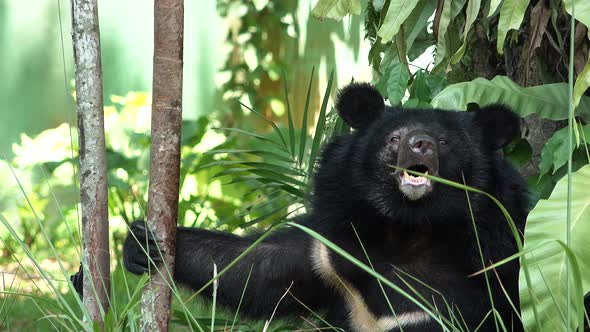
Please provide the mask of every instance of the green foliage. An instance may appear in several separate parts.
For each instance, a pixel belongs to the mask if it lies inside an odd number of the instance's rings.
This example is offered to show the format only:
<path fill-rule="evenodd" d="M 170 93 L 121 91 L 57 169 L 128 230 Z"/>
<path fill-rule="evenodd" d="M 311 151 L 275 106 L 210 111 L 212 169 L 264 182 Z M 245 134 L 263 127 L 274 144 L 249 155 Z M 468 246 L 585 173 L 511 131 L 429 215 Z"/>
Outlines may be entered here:
<path fill-rule="evenodd" d="M 334 77 L 333 72 L 329 78 L 313 135 L 309 136 L 307 132 L 307 120 L 311 112 L 309 105 L 313 75 L 309 82 L 301 126 L 299 130 L 290 122 L 289 128 L 281 128 L 266 118 L 273 130 L 272 136 L 262 136 L 249 132 L 232 128 L 223 128 L 235 132 L 243 138 L 254 138 L 255 141 L 247 141 L 251 149 L 234 150 L 220 149 L 212 150 L 211 154 L 228 154 L 228 160 L 216 161 L 203 167 L 218 166 L 223 170 L 215 174 L 214 177 L 230 176 L 231 180 L 230 184 L 248 184 L 252 191 L 266 198 L 247 206 L 237 215 L 241 220 L 240 227 L 245 227 L 265 221 L 270 224 L 284 221 L 286 217 L 295 212 L 299 214 L 306 203 L 311 179 L 321 146 L 332 134 L 346 131 L 342 121 L 334 112 L 328 112 L 328 102 Z M 287 98 L 288 119 L 292 119 L 290 103 Z M 260 113 L 246 106 L 242 105 L 254 114 L 263 117 Z M 256 141 L 267 143 L 262 145 L 252 145 Z M 256 160 L 250 157 L 255 156 Z"/>
<path fill-rule="evenodd" d="M 566 248 L 566 229 L 564 220 L 567 202 L 567 182 L 565 177 L 558 182 L 549 199 L 539 201 L 528 217 L 525 233 L 525 244 L 524 249 L 527 266 L 531 274 L 532 287 L 526 288 L 522 273 L 520 280 L 520 291 L 522 316 L 525 327 L 530 330 L 557 331 L 574 331 L 583 321 L 583 307 L 581 303 L 583 295 L 590 290 L 590 248 L 588 240 L 590 228 L 590 164 L 572 174 L 572 204 L 571 243 Z M 570 317 L 566 317 L 566 306 L 569 296 L 566 291 L 566 285 L 568 281 L 572 284 L 571 302 L 572 309 Z M 539 317 L 541 325 L 536 325 L 533 310 L 533 305 L 543 311 Z M 573 278 L 567 279 L 567 267 L 569 263 Z"/>
<path fill-rule="evenodd" d="M 574 150 L 568 151 L 568 128 L 566 127 L 556 132 L 547 142 L 543 149 L 541 156 L 541 161 L 539 165 L 540 171 L 539 178 L 546 174 L 552 169 L 552 174 L 554 174 L 567 163 L 568 159 L 572 157 Z M 590 139 L 590 125 L 583 126 L 579 125 L 574 128 L 574 130 L 579 131 L 578 135 L 586 138 L 586 139 Z M 577 148 L 584 152 L 588 152 L 588 145 L 585 139 L 582 143 L 583 147 Z M 590 163 L 590 159 L 586 153 L 585 160 Z"/>
<path fill-rule="evenodd" d="M 220 88 L 224 104 L 223 107 L 230 107 L 236 114 L 240 109 L 239 104 L 233 103 L 233 99 L 248 100 L 252 107 L 267 115 L 277 112 L 278 107 L 272 104 L 279 100 L 280 92 L 280 78 L 282 73 L 289 69 L 289 64 L 297 55 L 297 44 L 299 36 L 297 17 L 297 1 L 287 0 L 254 1 L 236 0 L 217 0 L 217 8 L 220 16 L 232 22 L 225 41 L 233 49 L 228 54 L 225 62 L 220 70 L 223 74 L 224 80 Z"/>
<path fill-rule="evenodd" d="M 481 2 L 480 0 L 473 0 L 468 2 L 466 13 L 466 21 L 463 33 L 463 42 L 461 46 L 453 56 L 451 57 L 450 62 L 452 64 L 457 64 L 461 60 L 465 53 L 468 41 L 469 32 L 472 26 L 475 21 L 480 10 Z"/>
<path fill-rule="evenodd" d="M 579 74 L 576 80 L 574 88 L 574 107 L 578 107 L 585 91 L 590 87 L 590 56 L 583 69 Z"/>
<path fill-rule="evenodd" d="M 500 12 L 500 16 L 498 26 L 497 51 L 499 54 L 503 54 L 504 41 L 509 30 L 516 29 L 520 27 L 529 4 L 530 0 L 503 0 Z"/>
<path fill-rule="evenodd" d="M 390 2 L 387 8 L 387 12 L 380 28 L 377 32 L 377 35 L 384 41 L 388 41 L 392 39 L 400 30 L 402 23 L 407 19 L 414 9 L 419 1 L 417 0 L 410 0 L 408 1 L 398 1 Z"/>
<path fill-rule="evenodd" d="M 509 104 L 522 118 L 533 113 L 543 118 L 555 120 L 563 120 L 568 118 L 567 108 L 568 102 L 567 84 L 563 83 L 548 84 L 531 87 L 520 87 L 509 78 L 502 76 L 497 76 L 491 80 L 480 78 L 467 82 L 452 84 L 435 97 L 432 101 L 432 106 L 449 109 L 466 110 L 471 102 L 482 106 L 497 103 Z M 576 115 L 586 121 L 590 121 L 590 98 L 584 96 L 577 111 Z"/>
<path fill-rule="evenodd" d="M 409 78 L 409 74 L 405 66 L 398 62 L 396 63 L 391 63 L 385 70 L 378 81 L 375 86 L 383 96 L 389 99 L 392 105 L 396 105 L 401 104 L 402 98 L 403 98 L 407 88 Z"/>
<path fill-rule="evenodd" d="M 359 15 L 361 12 L 361 5 L 360 0 L 321 0 L 317 2 L 312 11 L 312 15 L 316 18 L 320 19 L 329 18 L 339 20 L 343 17 L 349 14 L 354 14 Z"/>

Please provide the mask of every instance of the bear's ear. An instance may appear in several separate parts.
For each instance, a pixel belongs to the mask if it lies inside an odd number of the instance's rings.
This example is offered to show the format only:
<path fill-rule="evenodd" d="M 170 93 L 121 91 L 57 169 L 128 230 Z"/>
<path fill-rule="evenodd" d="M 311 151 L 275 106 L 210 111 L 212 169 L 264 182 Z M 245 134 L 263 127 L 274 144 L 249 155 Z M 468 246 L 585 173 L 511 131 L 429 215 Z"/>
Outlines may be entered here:
<path fill-rule="evenodd" d="M 520 117 L 511 110 L 508 106 L 500 104 L 494 104 L 482 108 L 474 112 L 473 124 L 482 132 L 484 144 L 488 147 L 495 150 L 504 147 L 513 140 L 516 136 L 520 135 Z"/>
<path fill-rule="evenodd" d="M 377 89 L 368 83 L 352 83 L 339 91 L 336 104 L 336 109 L 344 121 L 351 127 L 355 129 L 360 129 L 366 127 L 376 119 L 385 109 L 384 99 Z"/>

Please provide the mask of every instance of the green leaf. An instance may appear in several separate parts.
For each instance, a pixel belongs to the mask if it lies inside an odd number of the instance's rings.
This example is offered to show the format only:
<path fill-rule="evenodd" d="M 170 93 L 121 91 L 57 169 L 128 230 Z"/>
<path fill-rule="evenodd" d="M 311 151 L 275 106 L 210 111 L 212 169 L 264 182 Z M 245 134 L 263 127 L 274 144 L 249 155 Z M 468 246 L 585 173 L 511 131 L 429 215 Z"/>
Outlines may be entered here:
<path fill-rule="evenodd" d="M 534 249 L 525 255 L 531 281 L 530 288 L 526 289 L 522 268 L 519 280 L 520 290 L 522 319 L 526 330 L 535 331 L 575 331 L 582 314 L 581 297 L 590 290 L 590 221 L 590 164 L 572 174 L 571 185 L 572 195 L 571 206 L 572 210 L 571 231 L 571 239 L 569 248 L 565 247 L 566 233 L 567 177 L 560 179 L 548 200 L 541 200 L 529 214 L 526 226 L 524 251 Z M 567 301 L 566 286 L 566 268 L 568 259 L 571 263 L 570 274 L 574 282 L 571 295 L 575 300 L 571 302 L 571 317 L 565 318 Z M 541 326 L 537 326 L 533 316 L 533 304 L 538 309 Z M 568 320 L 571 328 L 566 328 Z"/>
<path fill-rule="evenodd" d="M 285 98 L 285 102 L 287 107 L 288 123 L 289 138 L 291 155 L 294 156 L 295 152 L 295 131 L 294 126 L 291 109 L 289 99 L 287 83 L 286 75 L 283 72 L 284 82 L 283 86 L 284 88 Z"/>
<path fill-rule="evenodd" d="M 312 86 L 315 67 L 312 70 L 308 87 L 305 104 L 303 112 L 303 117 L 301 127 L 300 137 L 299 152 L 299 159 L 298 159 L 300 166 L 303 161 L 303 158 L 306 146 L 307 132 L 307 121 L 309 109 L 309 105 L 311 96 L 311 90 Z"/>
<path fill-rule="evenodd" d="M 504 156 L 510 160 L 518 169 L 524 166 L 530 161 L 532 154 L 532 149 L 530 145 L 526 139 L 520 139 L 513 144 L 509 144 L 508 146 L 504 148 Z"/>
<path fill-rule="evenodd" d="M 361 11 L 361 5 L 360 0 L 319 0 L 314 7 L 312 11 L 312 15 L 316 18 L 322 20 L 325 18 L 330 18 L 339 21 L 346 15 L 351 14 L 360 15 Z"/>
<path fill-rule="evenodd" d="M 497 9 L 503 0 L 491 0 L 490 4 L 490 8 L 488 13 L 488 17 L 491 17 L 497 10 Z"/>
<path fill-rule="evenodd" d="M 572 11 L 572 2 L 574 6 L 575 13 L 574 14 L 575 18 L 589 28 L 588 33 L 588 38 L 590 38 L 590 1 L 586 0 L 564 0 L 563 2 L 566 11 L 571 15 Z"/>
<path fill-rule="evenodd" d="M 322 103 L 320 108 L 320 112 L 318 118 L 312 143 L 308 165 L 308 174 L 312 174 L 315 164 L 317 155 L 319 151 L 323 136 L 326 123 L 326 115 L 327 105 L 332 87 L 334 76 L 334 70 L 332 70 L 330 74 Z M 311 177 L 308 178 L 311 180 Z"/>
<path fill-rule="evenodd" d="M 497 76 L 491 80 L 480 78 L 467 82 L 450 85 L 434 98 L 431 104 L 436 108 L 466 110 L 469 103 L 476 103 L 481 106 L 496 103 L 503 103 L 511 106 L 516 113 L 523 117 L 530 114 L 535 113 L 544 118 L 555 120 L 568 119 L 568 96 L 566 83 L 547 84 L 538 86 L 523 88 L 504 76 Z M 582 96 L 576 115 L 582 117 L 586 122 L 590 121 L 590 98 Z"/>
<path fill-rule="evenodd" d="M 417 99 L 423 102 L 430 103 L 432 100 L 447 84 L 446 78 L 442 76 L 426 72 L 422 70 L 416 71 L 416 73 L 409 88 L 409 95 L 410 99 Z"/>
<path fill-rule="evenodd" d="M 520 27 L 530 0 L 504 0 L 500 12 L 500 17 L 498 25 L 497 50 L 498 54 L 503 54 L 503 47 L 506 36 L 509 30 L 513 29 L 517 29 Z"/>
<path fill-rule="evenodd" d="M 259 117 L 260 118 L 272 127 L 276 134 L 278 135 L 285 150 L 285 151 L 289 151 L 287 145 L 286 141 L 282 133 L 278 127 L 275 123 L 264 116 L 250 107 L 244 104 L 238 100 L 238 102 L 240 105 Z"/>
<path fill-rule="evenodd" d="M 391 64 L 383 73 L 376 84 L 377 89 L 390 101 L 391 105 L 397 105 L 401 103 L 402 98 L 403 98 L 408 84 L 409 74 L 406 68 L 402 63 L 397 62 Z"/>
<path fill-rule="evenodd" d="M 237 154 L 235 155 L 244 154 L 248 154 L 267 158 L 274 159 L 290 163 L 294 163 L 294 160 L 290 158 L 277 153 L 265 150 L 247 149 L 217 149 L 215 150 L 206 151 L 203 155 L 224 154 Z"/>
<path fill-rule="evenodd" d="M 462 58 L 465 52 L 467 43 L 468 34 L 470 30 L 472 25 L 475 21 L 479 12 L 481 4 L 481 0 L 470 0 L 468 3 L 466 13 L 466 20 L 465 27 L 463 33 L 463 42 L 461 46 L 453 56 L 450 60 L 450 64 L 455 64 L 459 62 Z"/>
<path fill-rule="evenodd" d="M 583 69 L 578 76 L 575 83 L 574 88 L 574 108 L 578 107 L 581 99 L 586 90 L 590 87 L 590 57 L 589 57 Z M 588 3 L 590 4 L 590 0 Z"/>
<path fill-rule="evenodd" d="M 445 57 L 447 52 L 447 45 L 446 38 L 447 30 L 451 20 L 451 14 L 452 0 L 445 0 L 444 4 L 440 18 L 438 29 L 438 37 L 436 49 L 435 63 L 435 67 L 441 64 Z"/>
<path fill-rule="evenodd" d="M 418 37 L 423 33 L 426 33 L 432 40 L 432 34 L 429 34 L 426 29 L 430 21 L 429 20 L 433 13 L 436 8 L 436 1 L 420 1 L 409 16 L 407 18 L 402 25 L 406 36 L 406 48 L 409 53 Z"/>
<path fill-rule="evenodd" d="M 391 40 L 399 31 L 401 25 L 412 12 L 414 8 L 418 4 L 419 0 L 392 0 L 389 5 L 388 10 L 383 23 L 377 33 L 377 35 L 381 37 L 383 42 L 387 42 Z"/>
<path fill-rule="evenodd" d="M 543 147 L 541 155 L 541 160 L 539 166 L 539 179 L 550 170 L 553 165 L 553 175 L 561 167 L 566 164 L 573 151 L 574 145 L 571 151 L 568 152 L 568 128 L 566 127 L 555 132 L 551 138 L 546 143 Z M 574 130 L 583 130 L 582 137 L 590 138 L 590 125 L 586 125 L 580 128 L 582 126 L 575 126 Z"/>
<path fill-rule="evenodd" d="M 237 128 L 213 128 L 213 129 L 226 131 L 230 132 L 234 132 L 252 137 L 272 144 L 275 145 L 282 150 L 284 150 L 284 146 L 282 144 L 263 136 L 249 131 Z"/>

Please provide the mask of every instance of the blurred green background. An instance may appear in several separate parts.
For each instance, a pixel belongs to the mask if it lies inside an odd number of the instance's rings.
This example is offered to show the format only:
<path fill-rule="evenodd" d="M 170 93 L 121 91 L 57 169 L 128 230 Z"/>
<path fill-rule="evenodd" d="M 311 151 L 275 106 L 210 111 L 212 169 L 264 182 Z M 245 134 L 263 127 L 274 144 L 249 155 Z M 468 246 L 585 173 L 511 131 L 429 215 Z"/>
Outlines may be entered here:
<path fill-rule="evenodd" d="M 44 129 L 54 127 L 64 122 L 70 122 L 73 116 L 74 104 L 71 96 L 74 73 L 73 58 L 70 31 L 71 24 L 70 1 L 42 0 L 2 0 L 0 5 L 0 71 L 2 79 L 0 83 L 0 152 L 11 154 L 10 145 L 17 141 L 19 133 L 35 134 Z M 151 66 L 153 47 L 153 2 L 142 0 L 121 1 L 101 1 L 99 6 L 105 103 L 110 95 L 123 95 L 130 91 L 151 91 Z M 199 115 L 213 111 L 214 77 L 223 59 L 223 39 L 226 28 L 222 18 L 217 14 L 215 1 L 186 1 L 185 37 L 184 112 L 185 116 L 194 118 Z"/>
<path fill-rule="evenodd" d="M 72 120 L 75 105 L 72 98 L 74 71 L 70 30 L 71 22 L 69 1 L 45 0 L 1 0 L 0 5 L 0 126 L 0 152 L 11 155 L 11 144 L 17 142 L 20 132 L 32 135 Z M 222 85 L 224 75 L 222 67 L 229 56 L 246 56 L 246 61 L 261 50 L 238 49 L 227 40 L 228 31 L 245 12 L 247 2 L 257 9 L 268 5 L 268 1 L 185 1 L 184 91 L 183 100 L 185 118 L 194 118 L 228 106 L 216 102 L 216 93 Z M 153 2 L 144 0 L 106 0 L 99 3 L 105 105 L 109 104 L 109 95 L 125 95 L 128 91 L 151 91 L 151 66 L 153 46 Z M 360 18 L 356 17 L 340 23 L 319 21 L 309 18 L 311 1 L 286 1 L 275 7 L 284 7 L 288 15 L 283 17 L 290 27 L 288 31 L 276 31 L 283 43 L 286 35 L 291 35 L 291 45 L 277 44 L 283 57 L 290 61 L 289 68 L 282 68 L 275 73 L 285 71 L 293 79 L 299 72 L 308 77 L 313 66 L 324 67 L 324 81 L 328 70 L 334 68 L 337 62 L 344 64 L 339 71 L 349 76 L 337 79 L 343 83 L 353 78 L 370 78 L 366 57 L 361 49 Z M 229 7 L 227 17 L 221 17 L 219 7 Z M 284 52 L 294 52 L 291 56 Z"/>

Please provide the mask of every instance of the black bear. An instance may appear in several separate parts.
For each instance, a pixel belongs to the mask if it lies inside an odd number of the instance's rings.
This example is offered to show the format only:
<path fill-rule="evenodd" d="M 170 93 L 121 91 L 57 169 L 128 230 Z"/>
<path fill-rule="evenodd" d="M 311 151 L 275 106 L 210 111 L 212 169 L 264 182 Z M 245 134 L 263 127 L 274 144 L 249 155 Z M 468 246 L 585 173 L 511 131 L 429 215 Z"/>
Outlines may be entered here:
<path fill-rule="evenodd" d="M 217 301 L 234 309 L 238 305 L 247 275 L 252 270 L 241 306 L 241 313 L 256 318 L 268 318 L 283 295 L 289 290 L 278 306 L 277 313 L 286 315 L 309 314 L 303 303 L 312 310 L 325 313 L 327 323 L 347 331 L 438 331 L 453 324 L 472 331 L 479 326 L 481 331 L 496 330 L 491 307 L 498 312 L 509 331 L 523 329 L 506 297 L 505 291 L 518 309 L 518 262 L 505 264 L 489 275 L 489 288 L 483 275 L 469 276 L 482 268 L 482 258 L 486 265 L 514 254 L 517 250 L 515 238 L 502 212 L 489 198 L 440 183 L 423 176 L 410 174 L 405 169 L 439 177 L 480 189 L 499 199 L 510 213 L 518 229 L 522 232 L 528 208 L 527 191 L 523 179 L 498 151 L 519 134 L 519 118 L 505 106 L 493 105 L 471 112 L 456 112 L 431 109 L 403 109 L 386 106 L 380 93 L 369 84 L 352 83 L 339 92 L 336 108 L 342 118 L 354 129 L 353 133 L 334 138 L 325 148 L 314 179 L 309 212 L 297 221 L 321 234 L 367 265 L 422 303 L 422 307 L 374 278 L 317 240 L 294 228 L 283 229 L 272 234 L 220 278 Z M 177 234 L 176 265 L 174 279 L 197 290 L 213 277 L 213 264 L 222 269 L 254 242 L 258 236 L 243 236 L 200 229 L 179 227 Z M 156 262 L 159 256 L 142 222 L 135 222 L 130 227 L 136 237 L 129 235 L 124 243 L 124 264 L 129 271 L 139 274 L 148 271 L 149 264 L 143 248 L 151 241 L 149 253 Z"/>

